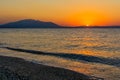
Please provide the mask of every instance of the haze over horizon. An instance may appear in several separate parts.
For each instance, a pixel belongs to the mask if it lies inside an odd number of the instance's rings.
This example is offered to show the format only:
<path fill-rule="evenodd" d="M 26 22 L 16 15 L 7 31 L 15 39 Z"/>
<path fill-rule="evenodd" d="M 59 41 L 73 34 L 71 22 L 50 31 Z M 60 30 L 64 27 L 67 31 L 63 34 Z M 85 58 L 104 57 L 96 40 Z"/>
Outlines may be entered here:
<path fill-rule="evenodd" d="M 84 26 L 82 25 L 89 26 L 107 26 L 116 25 L 120 26 L 120 9 L 119 4 L 120 6 L 120 0 L 84 0 L 33 0 L 0 0 L 0 12 L 3 12 L 1 13 L 0 14 L 0 24 L 2 24 L 15 21 L 26 19 L 31 19 L 40 20 L 48 22 L 53 22 L 60 25 L 69 26 Z"/>

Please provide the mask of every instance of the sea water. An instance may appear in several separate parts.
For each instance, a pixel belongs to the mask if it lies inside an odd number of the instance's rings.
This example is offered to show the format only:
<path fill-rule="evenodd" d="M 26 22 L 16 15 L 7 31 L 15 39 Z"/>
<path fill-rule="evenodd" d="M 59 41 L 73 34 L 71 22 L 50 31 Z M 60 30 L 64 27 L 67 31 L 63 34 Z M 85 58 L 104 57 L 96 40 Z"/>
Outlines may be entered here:
<path fill-rule="evenodd" d="M 21 58 L 35 62 L 47 65 L 65 68 L 68 69 L 82 73 L 83 73 L 90 76 L 94 76 L 98 77 L 103 78 L 106 80 L 120 80 L 120 29 L 118 28 L 99 28 L 101 29 L 95 28 L 65 28 L 61 29 L 0 29 L 0 55 L 17 57 Z M 44 55 L 34 54 L 34 52 L 30 54 L 29 53 L 17 51 L 9 50 L 3 47 L 8 47 L 12 48 L 28 50 L 40 51 L 48 53 L 53 55 L 47 55 L 49 54 Z"/>

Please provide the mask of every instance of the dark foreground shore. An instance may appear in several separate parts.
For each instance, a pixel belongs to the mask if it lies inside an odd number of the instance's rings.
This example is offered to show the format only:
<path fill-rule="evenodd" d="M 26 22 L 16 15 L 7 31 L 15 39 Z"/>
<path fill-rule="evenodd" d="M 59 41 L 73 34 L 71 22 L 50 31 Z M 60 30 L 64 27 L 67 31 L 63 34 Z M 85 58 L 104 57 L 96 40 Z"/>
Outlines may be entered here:
<path fill-rule="evenodd" d="M 0 80 L 104 80 L 102 79 L 97 79 L 87 76 L 83 74 L 79 73 L 69 70 L 66 69 L 53 67 L 44 65 L 38 64 L 32 62 L 26 61 L 23 59 L 12 57 L 10 57 L 0 56 Z"/>

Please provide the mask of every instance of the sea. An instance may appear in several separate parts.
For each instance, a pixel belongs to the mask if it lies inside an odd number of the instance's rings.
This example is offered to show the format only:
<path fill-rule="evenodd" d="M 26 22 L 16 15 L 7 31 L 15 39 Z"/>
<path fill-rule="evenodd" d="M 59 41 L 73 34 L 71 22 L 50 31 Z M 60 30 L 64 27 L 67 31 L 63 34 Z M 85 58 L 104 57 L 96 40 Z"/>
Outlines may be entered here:
<path fill-rule="evenodd" d="M 35 63 L 47 65 L 57 67 L 68 69 L 91 76 L 99 77 L 100 78 L 104 78 L 104 80 L 120 80 L 120 29 L 118 28 L 67 28 L 55 29 L 51 29 L 47 28 L 49 29 L 0 29 L 0 55 L 3 56 L 7 56 L 16 57 L 24 59 L 28 61 L 31 61 Z M 9 49 L 5 47 L 13 48 L 14 49 Z M 40 55 L 39 52 L 44 52 Z M 21 49 L 21 51 L 19 50 L 14 50 L 17 49 Z M 35 53 L 37 50 L 37 54 Z"/>

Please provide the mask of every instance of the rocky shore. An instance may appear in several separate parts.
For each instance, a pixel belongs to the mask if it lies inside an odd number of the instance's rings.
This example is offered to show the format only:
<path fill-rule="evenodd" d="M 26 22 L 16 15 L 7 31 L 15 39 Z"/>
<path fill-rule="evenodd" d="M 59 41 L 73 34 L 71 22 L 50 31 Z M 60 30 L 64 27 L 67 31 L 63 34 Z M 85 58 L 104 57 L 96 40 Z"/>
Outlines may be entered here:
<path fill-rule="evenodd" d="M 0 56 L 0 80 L 104 80 L 102 79 L 98 79 L 90 77 L 81 73 L 79 73 L 69 70 L 61 68 L 59 68 L 48 66 L 42 65 L 40 64 L 36 64 L 32 62 L 26 61 L 23 59 L 12 57 L 10 57 Z"/>
<path fill-rule="evenodd" d="M 7 68 L 3 67 L 0 67 L 0 80 L 29 80 L 29 77 L 28 76 L 24 76 L 20 75 L 15 72 L 12 71 Z"/>

